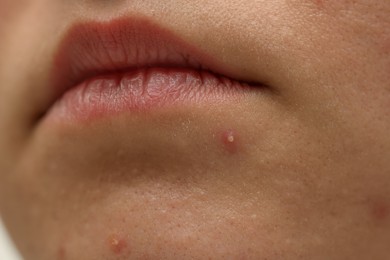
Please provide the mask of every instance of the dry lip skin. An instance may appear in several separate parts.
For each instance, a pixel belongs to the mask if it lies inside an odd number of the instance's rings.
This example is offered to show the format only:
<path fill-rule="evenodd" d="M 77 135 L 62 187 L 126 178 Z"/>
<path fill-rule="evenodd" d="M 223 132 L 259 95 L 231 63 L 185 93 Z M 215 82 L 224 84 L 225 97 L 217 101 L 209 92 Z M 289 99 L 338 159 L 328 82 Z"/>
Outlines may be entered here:
<path fill-rule="evenodd" d="M 133 18 L 102 22 L 86 22 L 73 26 L 64 39 L 54 60 L 52 82 L 55 104 L 49 109 L 48 116 L 56 119 L 86 120 L 104 115 L 110 115 L 126 111 L 134 112 L 145 111 L 174 105 L 197 104 L 204 102 L 212 102 L 235 101 L 252 92 L 259 90 L 259 86 L 254 87 L 249 84 L 223 76 L 229 74 L 229 69 L 196 48 L 187 43 L 172 33 L 145 19 L 137 18 Z"/>

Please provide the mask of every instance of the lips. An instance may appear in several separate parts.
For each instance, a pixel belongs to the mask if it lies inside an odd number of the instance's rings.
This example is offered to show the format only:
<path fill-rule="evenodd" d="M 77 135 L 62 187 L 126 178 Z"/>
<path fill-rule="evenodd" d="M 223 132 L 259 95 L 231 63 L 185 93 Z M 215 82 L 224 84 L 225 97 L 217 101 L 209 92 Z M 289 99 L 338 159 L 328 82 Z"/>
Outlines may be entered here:
<path fill-rule="evenodd" d="M 90 22 L 74 25 L 65 37 L 54 60 L 52 77 L 53 95 L 56 102 L 49 110 L 49 116 L 57 118 L 66 119 L 86 120 L 106 115 L 111 115 L 123 112 L 137 112 L 176 106 L 197 105 L 227 101 L 235 101 L 260 88 L 234 79 L 228 76 L 231 72 L 228 67 L 214 59 L 172 33 L 145 19 L 133 18 L 104 22 Z"/>

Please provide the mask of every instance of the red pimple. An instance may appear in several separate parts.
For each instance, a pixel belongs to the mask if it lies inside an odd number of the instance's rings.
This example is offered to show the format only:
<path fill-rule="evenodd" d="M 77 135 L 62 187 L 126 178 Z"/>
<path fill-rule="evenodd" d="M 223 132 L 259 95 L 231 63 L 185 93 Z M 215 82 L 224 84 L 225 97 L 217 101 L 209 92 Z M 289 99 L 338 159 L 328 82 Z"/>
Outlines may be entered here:
<path fill-rule="evenodd" d="M 109 236 L 107 240 L 108 246 L 111 252 L 112 252 L 118 255 L 123 253 L 127 247 L 127 243 L 125 239 L 116 234 L 113 234 Z"/>
<path fill-rule="evenodd" d="M 390 36 L 389 38 L 385 40 L 383 44 L 383 48 L 384 54 L 389 54 L 390 52 Z"/>
<path fill-rule="evenodd" d="M 231 130 L 227 130 L 222 132 L 221 137 L 222 142 L 225 149 L 227 151 L 230 153 L 236 153 L 238 148 L 238 135 L 235 131 Z"/>
<path fill-rule="evenodd" d="M 324 0 L 313 0 L 316 5 L 320 7 L 322 7 L 324 3 Z"/>
<path fill-rule="evenodd" d="M 66 258 L 66 250 L 64 245 L 60 245 L 57 252 L 57 258 L 60 260 L 65 260 Z"/>
<path fill-rule="evenodd" d="M 389 205 L 386 204 L 381 202 L 378 202 L 374 204 L 372 208 L 372 216 L 378 221 L 383 221 L 389 217 L 390 215 L 390 210 Z"/>

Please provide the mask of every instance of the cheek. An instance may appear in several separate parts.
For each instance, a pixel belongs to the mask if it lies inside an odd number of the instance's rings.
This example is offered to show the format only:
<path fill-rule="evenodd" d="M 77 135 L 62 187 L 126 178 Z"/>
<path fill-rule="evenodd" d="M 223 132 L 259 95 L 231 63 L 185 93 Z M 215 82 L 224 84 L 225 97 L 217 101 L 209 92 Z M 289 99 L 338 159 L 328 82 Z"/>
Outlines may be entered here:
<path fill-rule="evenodd" d="M 22 0 L 0 0 L 0 39 L 2 38 L 5 31 L 14 28 L 14 21 L 20 17 L 24 14 L 25 14 L 25 10 L 28 10 L 34 1 Z"/>
<path fill-rule="evenodd" d="M 28 4 L 26 0 L 17 0 L 19 1 L 11 0 L 3 0 L 1 1 L 0 2 L 0 16 L 2 19 L 10 17 L 14 15 Z M 0 23 L 0 25 L 4 25 L 4 23 Z"/>

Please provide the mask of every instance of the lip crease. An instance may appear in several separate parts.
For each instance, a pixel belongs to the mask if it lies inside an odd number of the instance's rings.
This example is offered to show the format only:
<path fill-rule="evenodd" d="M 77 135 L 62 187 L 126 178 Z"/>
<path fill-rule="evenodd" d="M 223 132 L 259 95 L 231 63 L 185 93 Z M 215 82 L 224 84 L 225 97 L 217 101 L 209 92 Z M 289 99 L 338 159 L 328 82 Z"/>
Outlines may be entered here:
<path fill-rule="evenodd" d="M 171 105 L 206 102 L 216 102 L 236 100 L 260 88 L 223 75 L 230 75 L 228 67 L 218 62 L 195 47 L 191 45 L 169 31 L 146 19 L 135 18 L 102 22 L 86 22 L 78 24 L 72 27 L 63 40 L 55 57 L 51 81 L 54 102 L 48 110 L 49 116 L 61 119 L 87 120 L 104 115 L 109 115 L 125 111 L 138 112 Z"/>

